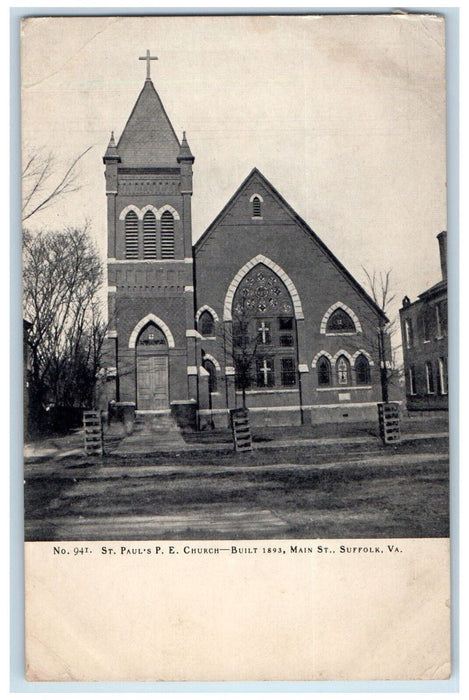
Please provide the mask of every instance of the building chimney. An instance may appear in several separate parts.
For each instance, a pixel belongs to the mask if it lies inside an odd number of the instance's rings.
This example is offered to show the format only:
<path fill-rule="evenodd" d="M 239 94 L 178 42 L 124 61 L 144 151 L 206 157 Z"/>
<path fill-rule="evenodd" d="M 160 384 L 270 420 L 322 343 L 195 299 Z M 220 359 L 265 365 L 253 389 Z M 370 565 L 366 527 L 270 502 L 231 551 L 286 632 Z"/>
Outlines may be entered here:
<path fill-rule="evenodd" d="M 447 279 L 447 231 L 442 231 L 437 237 L 439 242 L 440 262 L 443 280 Z"/>

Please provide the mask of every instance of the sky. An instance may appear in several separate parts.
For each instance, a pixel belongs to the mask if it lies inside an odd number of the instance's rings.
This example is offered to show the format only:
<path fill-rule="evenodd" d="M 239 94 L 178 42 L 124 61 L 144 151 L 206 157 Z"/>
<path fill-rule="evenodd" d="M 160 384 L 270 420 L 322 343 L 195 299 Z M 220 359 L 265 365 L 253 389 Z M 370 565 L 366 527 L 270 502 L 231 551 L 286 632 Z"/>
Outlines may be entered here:
<path fill-rule="evenodd" d="M 437 17 L 412 15 L 360 16 L 260 17 L 152 17 L 32 18 L 23 23 L 22 42 L 22 126 L 23 152 L 52 152 L 62 170 L 75 156 L 91 146 L 78 169 L 81 188 L 30 220 L 30 228 L 60 228 L 89 222 L 104 260 L 107 234 L 103 157 L 112 129 L 119 138 L 145 80 L 146 65 L 137 59 L 148 50 L 160 60 L 151 62 L 152 79 L 179 138 L 185 130 L 194 157 L 193 240 L 197 240 L 254 166 L 259 169 L 362 285 L 366 281 L 363 269 L 380 271 L 392 269 L 392 285 L 396 298 L 390 313 L 395 315 L 405 294 L 412 299 L 441 278 L 436 235 L 446 228 L 444 22 Z"/>

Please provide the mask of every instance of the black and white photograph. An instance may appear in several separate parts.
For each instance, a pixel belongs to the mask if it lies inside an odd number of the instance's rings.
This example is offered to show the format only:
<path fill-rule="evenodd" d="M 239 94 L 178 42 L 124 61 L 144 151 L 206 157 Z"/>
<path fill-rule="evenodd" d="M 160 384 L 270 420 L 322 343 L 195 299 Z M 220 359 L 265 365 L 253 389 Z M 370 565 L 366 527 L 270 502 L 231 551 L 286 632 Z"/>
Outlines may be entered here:
<path fill-rule="evenodd" d="M 142 556 L 156 553 L 223 556 L 276 553 L 281 558 L 321 551 L 351 555 L 374 551 L 378 560 L 403 550 L 394 541 L 449 546 L 449 478 L 447 241 L 457 233 L 447 229 L 445 23 L 441 15 L 402 14 L 308 15 L 32 17 L 23 19 L 21 45 L 24 416 L 24 534 L 29 553 L 48 544 L 54 567 L 70 555 Z M 447 677 L 447 657 L 440 665 L 428 660 L 431 677 Z M 74 679 L 92 680 L 105 670 L 70 672 Z M 58 680 L 35 661 L 33 678 Z M 442 582 L 449 573 L 447 558 L 442 558 Z M 316 679 L 336 672 L 326 664 Z M 300 677 L 308 678 L 299 658 Z"/>
<path fill-rule="evenodd" d="M 335 34 L 335 18 L 44 18 L 25 21 L 23 39 L 23 164 L 26 540 L 191 538 L 448 537 L 448 395 L 443 22 L 429 16 L 402 32 L 403 18 L 350 17 L 340 39 Z M 68 47 L 47 41 L 62 26 Z"/>

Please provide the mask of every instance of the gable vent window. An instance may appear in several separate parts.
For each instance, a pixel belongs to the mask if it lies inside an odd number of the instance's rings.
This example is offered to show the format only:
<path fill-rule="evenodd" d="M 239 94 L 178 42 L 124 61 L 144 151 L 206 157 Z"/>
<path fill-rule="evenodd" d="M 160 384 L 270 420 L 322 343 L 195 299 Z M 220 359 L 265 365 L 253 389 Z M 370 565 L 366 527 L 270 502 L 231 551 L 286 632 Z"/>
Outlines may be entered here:
<path fill-rule="evenodd" d="M 260 199 L 257 196 L 253 198 L 252 203 L 252 216 L 255 217 L 261 217 L 261 203 Z"/>
<path fill-rule="evenodd" d="M 169 259 L 174 258 L 174 220 L 173 215 L 166 210 L 161 217 L 161 259 Z"/>
<path fill-rule="evenodd" d="M 133 210 L 127 213 L 125 220 L 125 257 L 128 259 L 137 259 L 139 256 L 138 231 L 138 219 L 137 215 Z"/>
<path fill-rule="evenodd" d="M 144 216 L 143 221 L 143 251 L 145 259 L 156 259 L 157 255 L 156 221 L 156 218 L 153 212 L 147 211 Z"/>

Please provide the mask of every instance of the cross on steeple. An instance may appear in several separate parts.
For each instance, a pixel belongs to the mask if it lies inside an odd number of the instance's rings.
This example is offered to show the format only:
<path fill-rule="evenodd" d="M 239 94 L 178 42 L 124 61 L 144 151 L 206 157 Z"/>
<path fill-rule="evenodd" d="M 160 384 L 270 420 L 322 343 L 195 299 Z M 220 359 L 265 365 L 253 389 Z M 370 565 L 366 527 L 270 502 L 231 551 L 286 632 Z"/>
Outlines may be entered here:
<path fill-rule="evenodd" d="M 150 61 L 153 60 L 158 60 L 158 57 L 154 56 L 153 58 L 150 54 L 150 52 L 147 48 L 146 55 L 142 57 L 139 57 L 139 60 L 145 60 L 147 63 L 147 72 L 146 79 L 148 80 L 152 79 L 150 77 Z"/>

